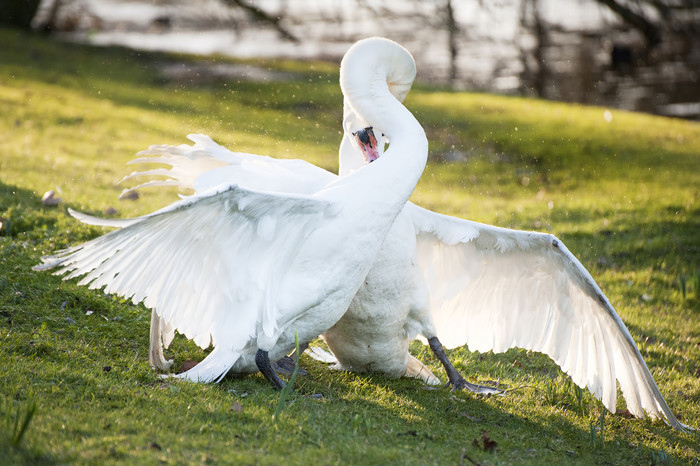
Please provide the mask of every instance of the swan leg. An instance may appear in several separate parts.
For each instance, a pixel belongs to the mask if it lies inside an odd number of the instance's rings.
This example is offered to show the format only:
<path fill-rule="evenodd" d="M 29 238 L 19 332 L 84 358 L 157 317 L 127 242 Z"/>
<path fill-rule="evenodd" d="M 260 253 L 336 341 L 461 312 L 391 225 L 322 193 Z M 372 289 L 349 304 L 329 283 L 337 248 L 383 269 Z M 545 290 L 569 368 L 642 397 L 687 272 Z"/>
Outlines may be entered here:
<path fill-rule="evenodd" d="M 149 364 L 155 368 L 164 371 L 168 371 L 173 364 L 173 360 L 166 360 L 163 353 L 162 324 L 161 319 L 157 314 L 155 310 L 152 310 L 150 330 Z"/>
<path fill-rule="evenodd" d="M 258 368 L 268 381 L 272 384 L 275 389 L 281 390 L 286 385 L 284 382 L 274 370 L 270 363 L 268 352 L 260 349 L 258 349 L 255 356 L 255 361 Z"/>
<path fill-rule="evenodd" d="M 454 367 L 447 357 L 442 345 L 435 335 L 428 340 L 430 346 L 436 356 L 443 365 L 448 376 L 448 385 L 452 386 L 452 390 L 465 389 L 470 391 L 476 394 L 487 395 L 501 394 L 502 391 L 494 388 L 468 383 L 463 377 Z"/>
<path fill-rule="evenodd" d="M 271 363 L 271 367 L 276 373 L 280 373 L 286 375 L 291 375 L 298 360 L 301 354 L 308 348 L 309 344 L 308 343 L 304 343 L 299 346 L 299 355 L 296 354 L 296 349 L 288 355 L 275 362 Z M 298 375 L 306 375 L 309 373 L 301 367 L 298 370 Z"/>

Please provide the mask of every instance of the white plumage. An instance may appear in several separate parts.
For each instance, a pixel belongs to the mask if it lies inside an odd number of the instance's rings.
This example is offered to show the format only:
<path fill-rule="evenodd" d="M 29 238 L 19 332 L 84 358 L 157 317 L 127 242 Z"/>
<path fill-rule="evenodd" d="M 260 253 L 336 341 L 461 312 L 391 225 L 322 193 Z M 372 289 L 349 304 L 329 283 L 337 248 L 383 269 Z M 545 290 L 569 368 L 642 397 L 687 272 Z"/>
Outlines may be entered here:
<path fill-rule="evenodd" d="M 410 210 L 417 233 L 417 256 L 430 296 L 430 305 L 437 334 L 448 349 L 467 344 L 470 350 L 503 352 L 514 346 L 548 354 L 580 387 L 587 387 L 612 413 L 616 410 L 617 380 L 627 402 L 627 409 L 637 417 L 665 418 L 673 427 L 682 428 L 663 398 L 630 334 L 610 303 L 588 272 L 557 238 L 553 235 L 504 229 L 440 215 L 411 205 Z"/>
<path fill-rule="evenodd" d="M 502 352 L 517 347 L 548 354 L 580 387 L 585 387 L 612 412 L 616 411 L 617 383 L 621 389 L 629 411 L 636 416 L 663 419 L 676 429 L 691 430 L 676 419 L 660 392 L 628 330 L 590 274 L 561 241 L 553 235 L 500 228 L 434 213 L 408 202 L 395 221 L 365 281 L 342 319 L 323 335 L 341 366 L 350 370 L 370 370 L 419 377 L 431 384 L 435 377 L 408 353 L 408 341 L 417 335 L 425 337 L 445 367 L 451 386 L 480 392 L 485 388 L 470 384 L 455 370 L 442 349 L 467 345 L 470 350 Z M 358 153 L 348 149 L 347 127 L 341 147 L 340 176 L 349 176 L 358 166 Z M 346 106 L 345 122 L 355 120 L 351 107 Z M 405 97 L 407 90 L 404 86 L 399 99 Z"/>
<path fill-rule="evenodd" d="M 615 412 L 618 382 L 632 414 L 664 419 L 676 429 L 687 430 L 672 414 L 626 327 L 589 273 L 554 235 L 505 229 L 433 213 L 408 202 L 395 219 L 366 276 L 341 319 L 323 335 L 342 368 L 361 371 L 368 370 L 419 377 L 431 384 L 440 381 L 408 352 L 408 340 L 420 336 L 430 339 L 433 349 L 441 352 L 440 340 L 448 349 L 467 344 L 470 350 L 502 352 L 516 346 L 549 355 L 580 387 L 587 387 L 610 411 Z M 310 164 L 226 151 L 205 136 L 191 135 L 194 146 L 154 146 L 142 154 L 159 156 L 137 160 L 171 164 L 173 170 L 140 172 L 133 175 L 167 175 L 170 179 L 141 185 L 172 184 L 200 192 L 229 179 L 239 185 L 268 192 L 308 194 L 330 183 L 336 176 Z M 350 177 L 364 166 L 351 130 L 365 123 L 346 99 L 343 138 L 340 151 L 340 176 Z M 456 371 L 445 357 L 443 361 L 453 386 L 472 389 Z M 387 82 L 388 88 L 401 101 L 411 87 L 405 78 L 399 82 Z M 174 329 L 181 327 L 165 317 L 160 323 L 166 348 Z M 73 214 L 88 223 L 124 226 L 116 223 Z M 399 142 L 395 135 L 388 135 L 394 146 Z"/>
<path fill-rule="evenodd" d="M 427 338 L 437 336 L 448 349 L 466 344 L 472 350 L 502 352 L 514 346 L 548 354 L 580 387 L 587 387 L 610 411 L 615 412 L 618 382 L 627 402 L 627 408 L 634 416 L 661 418 L 677 429 L 687 428 L 676 419 L 660 393 L 631 336 L 608 300 L 587 271 L 558 238 L 548 234 L 505 229 L 434 213 L 409 202 L 395 220 L 364 282 L 353 299 L 348 311 L 324 336 L 334 352 L 335 359 L 313 347 L 313 356 L 349 370 L 368 370 L 419 377 L 429 383 L 438 381 L 425 366 L 408 354 L 408 340 L 419 334 Z M 361 159 L 346 131 L 340 152 L 342 166 L 348 174 L 362 166 Z M 214 143 L 199 136 L 191 136 L 196 145 L 167 149 L 176 164 Z M 303 179 L 312 173 L 301 175 L 296 184 L 294 175 L 288 173 L 284 183 L 295 191 L 303 190 Z M 345 120 L 349 127 L 357 124 L 357 116 L 347 114 Z M 178 184 L 186 189 L 194 186 L 179 178 Z M 318 176 L 325 177 L 330 173 L 318 170 Z"/>
<path fill-rule="evenodd" d="M 125 296 L 152 308 L 163 324 L 166 342 L 175 329 L 205 348 L 211 343 L 215 348 L 203 362 L 180 376 L 195 381 L 215 381 L 231 370 L 244 373 L 260 368 L 273 385 L 280 386 L 279 376 L 266 374 L 267 357 L 278 358 L 292 350 L 297 332 L 301 342 L 311 340 L 332 326 L 344 313 L 363 280 L 387 232 L 420 178 L 427 156 L 427 138 L 417 121 L 388 91 L 386 81 L 412 81 L 416 71 L 412 56 L 401 46 L 385 39 L 368 39 L 352 46 L 341 62 L 341 87 L 356 113 L 396 139 L 397 143 L 374 163 L 346 178 L 329 177 L 319 183 L 319 170 L 314 168 L 313 188 L 301 193 L 291 192 L 283 183 L 265 191 L 255 187 L 257 175 L 283 180 L 284 170 L 293 171 L 297 181 L 310 166 L 303 162 L 266 162 L 265 158 L 231 153 L 200 137 L 204 151 L 188 153 L 191 157 L 173 164 L 174 173 L 197 190 L 195 194 L 151 214 L 136 219 L 94 222 L 123 228 L 46 258 L 38 270 L 56 268 L 68 278 L 85 275 L 79 283 Z M 232 176 L 240 168 L 249 184 L 244 183 Z M 83 221 L 95 220 L 87 215 L 76 215 Z"/>

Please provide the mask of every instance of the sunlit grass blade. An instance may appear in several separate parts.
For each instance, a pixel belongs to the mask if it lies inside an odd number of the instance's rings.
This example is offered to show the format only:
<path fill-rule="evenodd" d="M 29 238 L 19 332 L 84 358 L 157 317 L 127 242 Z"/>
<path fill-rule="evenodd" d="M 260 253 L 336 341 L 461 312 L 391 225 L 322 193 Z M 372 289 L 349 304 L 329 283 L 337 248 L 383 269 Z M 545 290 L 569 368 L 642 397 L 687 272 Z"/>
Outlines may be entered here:
<path fill-rule="evenodd" d="M 287 383 L 280 392 L 279 398 L 272 419 L 275 424 L 278 420 L 279 416 L 284 409 L 287 401 L 293 389 L 299 369 L 300 350 L 299 345 L 298 335 L 295 331 L 295 359 L 294 368 L 291 376 Z"/>

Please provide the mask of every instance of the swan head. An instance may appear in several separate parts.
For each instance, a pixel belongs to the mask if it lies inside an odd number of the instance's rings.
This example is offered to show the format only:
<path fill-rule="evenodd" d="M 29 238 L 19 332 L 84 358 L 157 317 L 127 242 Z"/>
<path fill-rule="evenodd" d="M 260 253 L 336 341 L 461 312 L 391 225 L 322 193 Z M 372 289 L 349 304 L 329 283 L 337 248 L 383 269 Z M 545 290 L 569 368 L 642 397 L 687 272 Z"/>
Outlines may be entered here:
<path fill-rule="evenodd" d="M 352 150 L 346 151 L 341 147 L 341 163 L 349 164 L 353 166 L 353 171 L 378 159 L 384 151 L 384 147 L 386 142 L 382 134 L 378 133 L 380 137 L 378 139 L 373 127 L 364 120 L 359 117 L 345 99 L 344 102 L 344 115 L 343 122 L 344 138 L 349 139 Z M 362 153 L 363 159 L 358 156 Z M 342 160 L 349 158 L 353 160 Z"/>
<path fill-rule="evenodd" d="M 370 126 L 354 132 L 352 134 L 355 146 L 357 145 L 365 160 L 365 163 L 368 164 L 378 159 L 381 155 L 378 142 L 372 127 Z"/>

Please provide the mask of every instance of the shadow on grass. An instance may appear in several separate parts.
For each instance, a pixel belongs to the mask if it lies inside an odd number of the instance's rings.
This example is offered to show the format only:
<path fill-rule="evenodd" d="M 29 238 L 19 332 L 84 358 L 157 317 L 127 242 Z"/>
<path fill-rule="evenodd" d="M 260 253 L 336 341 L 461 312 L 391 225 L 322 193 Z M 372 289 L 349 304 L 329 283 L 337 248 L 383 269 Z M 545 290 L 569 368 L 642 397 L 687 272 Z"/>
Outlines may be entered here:
<path fill-rule="evenodd" d="M 304 390 L 317 391 L 318 387 L 315 382 L 308 382 L 301 387 L 296 401 L 299 405 L 282 416 L 291 424 L 301 424 L 300 429 L 309 439 L 309 443 L 316 445 L 333 442 L 343 449 L 343 437 L 350 437 L 347 448 L 365 448 L 370 445 L 389 450 L 386 454 L 391 456 L 390 446 L 408 454 L 415 454 L 416 462 L 432 447 L 447 453 L 449 460 L 459 464 L 462 455 L 480 461 L 534 461 L 544 457 L 551 460 L 554 455 L 557 461 L 588 461 L 598 458 L 607 458 L 611 451 L 619 451 L 619 457 L 624 459 L 630 450 L 637 450 L 636 454 L 647 458 L 654 450 L 620 443 L 620 436 L 607 434 L 604 444 L 590 444 L 590 431 L 583 430 L 554 414 L 551 421 L 539 422 L 500 407 L 497 402 L 446 389 L 426 390 L 418 381 L 392 380 L 380 375 L 362 374 L 337 374 L 324 391 L 325 402 L 316 402 L 302 398 Z M 489 453 L 483 442 L 484 435 L 499 444 L 494 453 Z M 362 461 L 362 454 L 346 450 L 344 459 Z M 384 402 L 371 400 L 373 390 L 388 394 Z M 325 430 L 314 429 L 315 423 L 323 418 Z M 672 431 L 664 437 L 678 441 L 678 435 Z M 358 393 L 358 379 L 361 386 L 372 386 L 364 392 Z M 333 425 L 352 426 L 350 432 L 341 428 L 333 429 Z M 439 462 L 447 461 L 445 457 L 433 460 Z M 321 374 L 324 384 L 329 377 Z M 515 393 L 506 396 L 515 397 L 520 396 Z M 393 401 L 396 406 L 386 406 Z"/>
<path fill-rule="evenodd" d="M 65 464 L 64 462 L 57 459 L 47 453 L 42 452 L 36 448 L 30 447 L 26 447 L 22 445 L 16 446 L 0 444 L 0 464 L 11 465 L 27 464 L 28 465 L 44 465 Z"/>
<path fill-rule="evenodd" d="M 41 201 L 33 191 L 4 183 L 0 180 L 0 221 L 2 225 L 0 229 L 0 236 L 15 236 L 20 233 L 25 233 L 36 229 L 49 228 L 55 225 L 55 214 L 49 209 L 44 210 Z"/>

